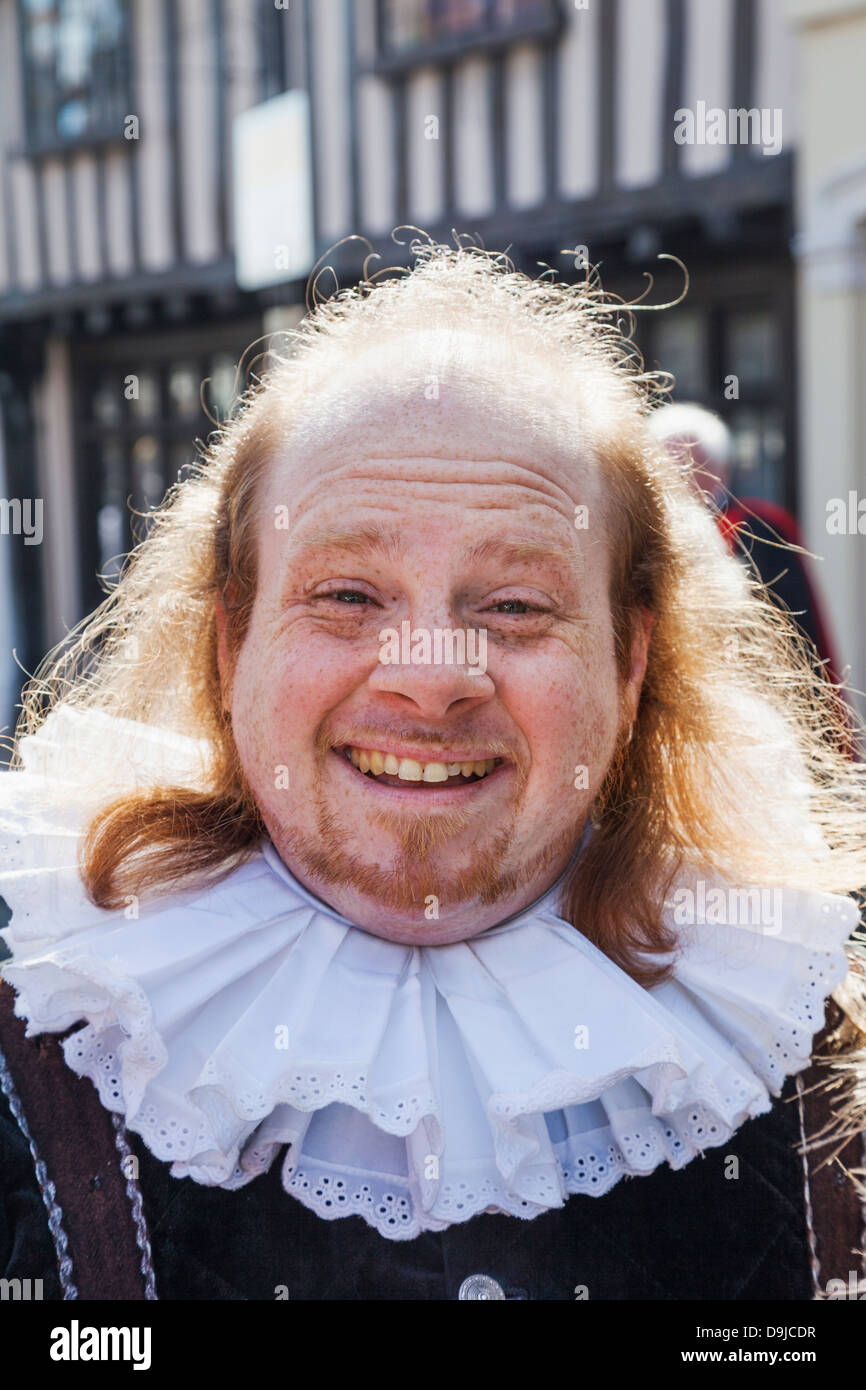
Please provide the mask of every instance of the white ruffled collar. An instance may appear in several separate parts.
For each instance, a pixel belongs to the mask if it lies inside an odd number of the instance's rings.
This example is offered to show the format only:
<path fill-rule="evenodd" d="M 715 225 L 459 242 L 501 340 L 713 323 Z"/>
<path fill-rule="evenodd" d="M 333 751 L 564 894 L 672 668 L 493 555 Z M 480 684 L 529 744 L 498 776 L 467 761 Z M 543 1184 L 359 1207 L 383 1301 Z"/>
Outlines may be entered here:
<path fill-rule="evenodd" d="M 40 733 L 31 743 L 29 769 L 0 778 L 0 890 L 14 914 L 5 933 L 13 958 L 3 967 L 30 1035 L 86 1024 L 62 1043 L 67 1062 L 177 1176 L 231 1189 L 247 1184 L 281 1156 L 284 1189 L 325 1219 L 357 1213 L 387 1238 L 408 1239 L 494 1209 L 529 1219 L 563 1204 L 570 1194 L 603 1195 L 623 1176 L 649 1174 L 664 1160 L 677 1170 L 706 1148 L 723 1144 L 746 1119 L 767 1111 L 787 1076 L 808 1066 L 813 1035 L 822 1026 L 825 998 L 847 971 L 844 943 L 858 919 L 849 897 L 783 890 L 778 934 L 746 926 L 703 924 L 682 928 L 673 979 L 647 992 L 557 914 L 558 884 L 528 909 L 470 940 L 445 946 L 409 947 L 382 940 L 350 924 L 297 881 L 266 839 L 250 860 L 216 885 L 142 904 L 138 918 L 96 908 L 85 899 L 75 867 L 81 812 L 34 811 L 31 794 L 45 771 L 38 758 Z M 58 711 L 44 728 L 62 744 L 70 732 L 94 731 L 93 716 Z M 138 746 L 152 744 L 149 776 L 161 756 L 176 757 L 180 743 L 137 725 Z"/>

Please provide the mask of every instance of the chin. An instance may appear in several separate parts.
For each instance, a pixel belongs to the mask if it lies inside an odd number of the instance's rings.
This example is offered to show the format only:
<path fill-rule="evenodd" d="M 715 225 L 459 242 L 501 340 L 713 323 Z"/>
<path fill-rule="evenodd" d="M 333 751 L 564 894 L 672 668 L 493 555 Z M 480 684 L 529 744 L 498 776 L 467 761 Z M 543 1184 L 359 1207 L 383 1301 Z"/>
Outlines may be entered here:
<path fill-rule="evenodd" d="M 468 907 L 453 909 L 450 915 L 437 919 L 427 919 L 422 912 L 413 916 L 395 912 L 387 903 L 370 903 L 366 911 L 362 906 L 356 914 L 358 927 L 382 939 L 399 944 L 418 947 L 453 943 L 473 937 L 485 929 L 486 924 L 480 920 L 478 912 Z"/>

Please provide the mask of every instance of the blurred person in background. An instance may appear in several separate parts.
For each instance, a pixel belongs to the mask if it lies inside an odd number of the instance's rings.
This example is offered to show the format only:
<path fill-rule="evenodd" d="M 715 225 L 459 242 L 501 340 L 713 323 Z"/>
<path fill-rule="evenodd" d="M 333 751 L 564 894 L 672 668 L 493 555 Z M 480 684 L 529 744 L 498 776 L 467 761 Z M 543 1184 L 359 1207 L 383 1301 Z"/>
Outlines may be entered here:
<path fill-rule="evenodd" d="M 731 432 L 722 418 L 698 404 L 671 402 L 658 408 L 651 417 L 651 431 L 675 459 L 692 465 L 691 480 L 711 505 L 720 531 L 732 553 L 739 555 L 754 572 L 774 602 L 793 619 L 817 653 L 827 679 L 838 685 L 842 673 L 823 604 L 806 555 L 797 521 L 792 514 L 778 504 L 756 496 L 738 500 L 729 492 L 733 471 Z"/>

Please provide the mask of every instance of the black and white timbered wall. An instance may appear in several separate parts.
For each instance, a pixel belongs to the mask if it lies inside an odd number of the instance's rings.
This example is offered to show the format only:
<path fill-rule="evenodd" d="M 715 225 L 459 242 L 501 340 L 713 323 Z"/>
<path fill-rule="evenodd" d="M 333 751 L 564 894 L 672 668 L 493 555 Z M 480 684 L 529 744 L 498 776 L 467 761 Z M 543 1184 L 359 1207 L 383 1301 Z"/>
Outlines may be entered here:
<path fill-rule="evenodd" d="M 3 65 L 10 78 L 0 99 L 0 291 L 4 318 L 95 304 L 145 291 L 232 286 L 233 235 L 228 161 L 233 116 L 287 87 L 307 87 L 312 103 L 316 229 L 320 250 L 353 231 L 380 237 L 402 222 L 447 234 L 452 225 L 542 242 L 567 230 L 590 237 L 630 228 L 636 220 L 770 204 L 787 193 L 788 158 L 766 158 L 749 146 L 679 145 L 674 141 L 674 112 L 703 100 L 708 106 L 782 109 L 787 153 L 796 140 L 788 39 L 781 0 L 585 0 L 587 8 L 562 0 L 285 0 L 285 7 L 247 0 L 94 0 L 93 9 L 115 13 L 121 51 L 104 120 L 76 135 L 34 102 L 35 26 L 28 17 L 53 8 L 23 0 L 0 0 L 0 53 L 22 53 L 22 62 Z M 407 16 L 453 10 L 451 29 L 426 33 Z M 128 114 L 138 118 L 138 138 L 125 138 Z"/>
<path fill-rule="evenodd" d="M 394 261 L 393 227 L 409 224 L 448 241 L 454 228 L 530 267 L 539 259 L 569 272 L 562 248 L 585 246 L 611 289 L 641 291 L 641 271 L 663 250 L 687 260 L 694 288 L 685 306 L 640 328 L 649 358 L 678 372 L 683 392 L 726 411 L 720 387 L 726 373 L 739 372 L 743 394 L 736 413 L 743 465 L 755 469 L 755 489 L 794 505 L 793 325 L 791 319 L 791 162 L 797 139 L 794 75 L 783 0 L 90 0 L 0 0 L 0 47 L 7 81 L 0 88 L 0 403 L 5 491 L 49 496 L 45 545 L 15 552 L 18 593 L 43 593 L 43 620 L 18 644 L 31 661 L 101 597 L 95 575 L 126 542 L 125 499 L 147 507 L 177 475 L 192 440 L 209 428 L 191 387 L 205 375 L 224 386 L 237 355 L 266 328 L 272 307 L 303 304 L 303 281 L 244 291 L 236 282 L 230 158 L 236 115 L 290 88 L 310 94 L 311 178 L 317 255 L 357 232 Z M 677 143 L 676 112 L 705 106 L 782 112 L 782 151 L 769 157 L 753 144 Z M 117 396 L 117 381 L 134 372 L 142 381 L 136 401 Z M 359 270 L 363 253 L 352 244 L 342 250 L 346 275 Z"/>

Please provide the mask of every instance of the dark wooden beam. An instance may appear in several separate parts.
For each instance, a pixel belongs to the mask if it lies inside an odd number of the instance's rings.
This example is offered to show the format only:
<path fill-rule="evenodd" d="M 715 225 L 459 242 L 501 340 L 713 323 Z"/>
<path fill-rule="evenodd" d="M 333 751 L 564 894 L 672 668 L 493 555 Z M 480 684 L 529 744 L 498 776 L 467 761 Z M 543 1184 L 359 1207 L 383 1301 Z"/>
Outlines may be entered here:
<path fill-rule="evenodd" d="M 40 281 L 44 283 L 49 281 L 49 260 L 47 230 L 47 219 L 45 203 L 45 186 L 46 176 L 44 166 L 37 162 L 33 162 L 30 167 L 34 182 L 37 236 L 38 271 Z"/>
<path fill-rule="evenodd" d="M 129 113 L 137 115 L 139 120 L 138 139 L 126 140 L 126 159 L 127 191 L 131 236 L 131 256 L 133 273 L 139 272 L 142 265 L 141 223 L 141 185 L 138 158 L 142 139 L 148 138 L 148 133 L 143 128 L 137 90 L 138 63 L 139 58 L 134 41 L 134 28 L 127 32 L 126 50 L 128 69 Z"/>
<path fill-rule="evenodd" d="M 674 140 L 675 112 L 682 107 L 684 84 L 684 69 L 685 21 L 684 0 L 666 0 L 666 49 L 660 136 L 663 173 L 668 175 L 679 169 L 680 147 Z"/>
<path fill-rule="evenodd" d="M 97 233 L 97 243 L 101 275 L 107 279 L 111 274 L 109 250 L 106 167 L 104 154 L 94 154 Z"/>
<path fill-rule="evenodd" d="M 443 209 L 446 216 L 450 216 L 456 209 L 455 121 L 454 120 L 454 69 L 449 65 L 440 72 L 440 96 L 439 131 L 442 153 L 442 187 Z"/>
<path fill-rule="evenodd" d="M 18 249 L 18 235 L 15 214 L 15 196 L 13 184 L 11 163 L 7 155 L 3 162 L 3 212 L 6 237 L 7 259 L 10 285 L 14 286 L 18 282 L 20 275 L 20 267 Z"/>
<path fill-rule="evenodd" d="M 70 279 L 73 283 L 80 278 L 80 266 L 78 244 L 77 209 L 76 176 L 75 162 L 72 153 L 67 151 L 63 161 L 64 207 L 66 222 L 65 232 L 69 251 Z"/>
<path fill-rule="evenodd" d="M 226 92 L 229 79 L 226 53 L 224 0 L 212 0 L 213 55 L 215 84 L 215 121 L 214 140 L 216 151 L 216 207 L 218 255 L 224 254 L 228 245 L 228 200 L 231 181 L 228 154 L 228 139 L 226 105 Z"/>
<path fill-rule="evenodd" d="M 162 69 L 165 75 L 166 122 L 169 150 L 169 192 L 170 202 L 169 213 L 175 262 L 181 263 L 186 260 L 184 242 L 182 201 L 184 192 L 179 121 L 178 47 L 180 39 L 177 18 L 176 0 L 162 0 L 163 42 L 163 56 Z"/>
<path fill-rule="evenodd" d="M 320 240 L 321 212 L 320 204 L 321 200 L 319 186 L 317 165 L 318 153 L 318 136 L 315 97 L 316 82 L 313 55 L 314 50 L 313 37 L 313 0 L 303 0 L 304 77 L 309 103 L 310 145 L 310 174 L 313 215 L 314 245 L 318 251 Z"/>
<path fill-rule="evenodd" d="M 355 0 L 344 0 L 344 29 L 345 35 L 344 50 L 347 66 L 346 82 L 349 114 L 350 194 L 350 231 L 354 234 L 361 232 L 360 167 L 357 76 L 358 68 L 357 36 L 355 20 Z"/>
<path fill-rule="evenodd" d="M 613 188 L 615 176 L 616 122 L 617 107 L 616 98 L 616 62 L 617 0 L 606 0 L 599 8 L 599 85 L 598 89 L 599 133 L 599 187 L 602 192 L 608 192 Z"/>
<path fill-rule="evenodd" d="M 493 195 L 493 205 L 495 209 L 505 209 L 508 200 L 507 177 L 507 132 L 506 128 L 504 56 L 498 51 L 491 54 L 488 59 L 489 84 L 488 89 L 490 120 Z"/>
<path fill-rule="evenodd" d="M 560 106 L 558 44 L 548 42 L 543 45 L 542 63 L 543 136 L 544 142 L 544 196 L 547 201 L 553 201 L 557 196 L 559 184 L 559 154 Z"/>
<path fill-rule="evenodd" d="M 733 27 L 731 38 L 732 47 L 733 95 L 732 105 L 736 108 L 751 108 L 754 97 L 757 29 L 756 20 L 756 5 L 753 0 L 735 0 Z M 748 158 L 752 153 L 748 143 L 733 145 L 732 154 L 734 159 Z"/>
<path fill-rule="evenodd" d="M 409 211 L 406 125 L 407 121 L 407 103 L 406 80 L 404 74 L 393 79 L 391 96 L 392 149 L 391 153 L 395 175 L 394 189 L 395 223 L 401 225 L 409 222 Z"/>
<path fill-rule="evenodd" d="M 228 256 L 218 261 L 197 265 L 173 265 L 168 271 L 135 273 L 120 280 L 110 278 L 54 287 L 41 287 L 36 291 L 9 291 L 0 296 L 0 321 L 26 320 L 57 312 L 128 304 L 139 299 L 151 297 L 204 293 L 236 287 L 234 257 Z"/>

